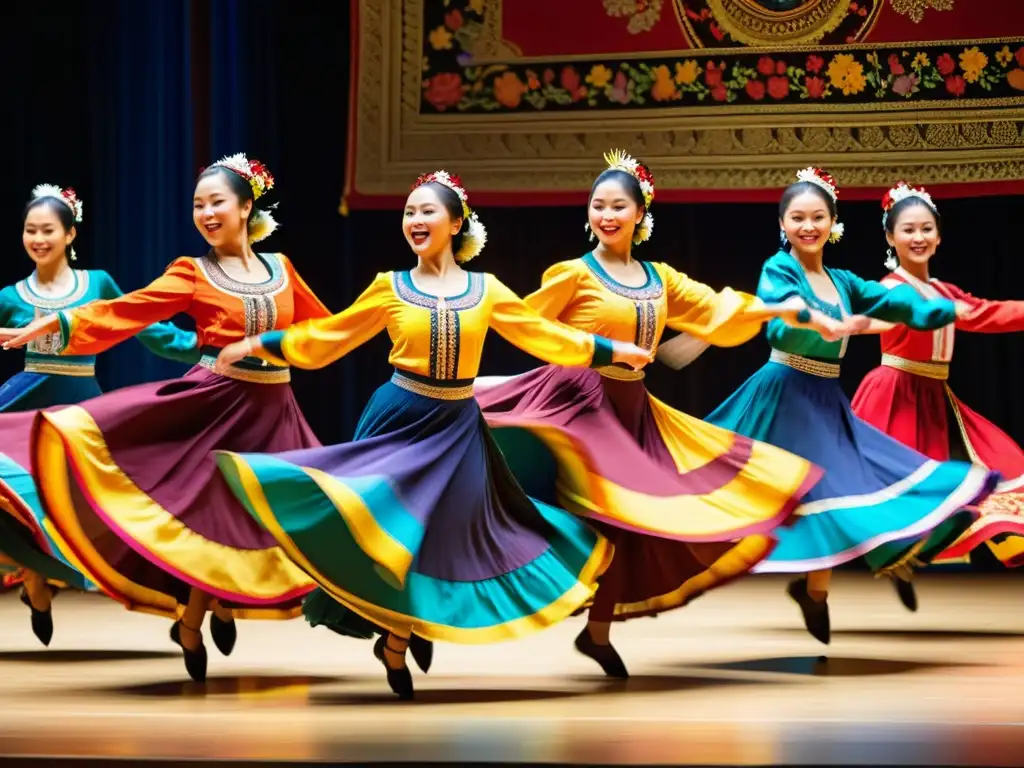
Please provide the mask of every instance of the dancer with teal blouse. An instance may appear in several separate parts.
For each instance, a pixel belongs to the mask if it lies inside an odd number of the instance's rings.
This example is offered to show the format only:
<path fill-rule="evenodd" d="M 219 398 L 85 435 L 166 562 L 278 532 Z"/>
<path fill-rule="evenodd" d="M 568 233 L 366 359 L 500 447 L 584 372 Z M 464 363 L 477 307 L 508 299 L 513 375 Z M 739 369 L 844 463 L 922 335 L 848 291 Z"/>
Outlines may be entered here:
<path fill-rule="evenodd" d="M 33 631 L 44 644 L 49 644 L 53 629 L 50 603 L 55 583 L 86 590 L 92 587 L 87 578 L 62 556 L 44 522 L 35 484 L 30 473 L 29 436 L 34 410 L 78 403 L 102 394 L 95 375 L 96 355 L 60 356 L 56 339 L 46 335 L 32 342 L 26 350 L 24 369 L 0 385 L 0 439 L 0 493 L 6 514 L 0 513 L 0 568 L 24 580 L 23 602 L 31 608 Z M 23 246 L 37 268 L 27 278 L 0 290 L 0 327 L 24 327 L 43 315 L 122 295 L 121 289 L 106 271 L 74 269 L 76 225 L 82 221 L 82 202 L 73 190 L 42 184 L 35 188 L 23 216 Z M 138 335 L 147 349 L 160 356 L 185 363 L 195 363 L 200 356 L 195 333 L 187 332 L 169 323 L 157 323 Z"/>
<path fill-rule="evenodd" d="M 987 497 L 998 481 L 998 474 L 968 463 L 932 461 L 855 417 L 838 381 L 848 339 L 829 343 L 816 333 L 771 321 L 767 336 L 772 349 L 770 360 L 706 419 L 709 423 L 782 448 L 815 462 L 826 471 L 823 479 L 801 500 L 793 526 L 776 529 L 779 545 L 754 571 L 808 574 L 789 585 L 788 592 L 801 608 L 808 631 L 823 644 L 831 641 L 827 599 L 831 568 L 862 556 L 874 572 L 897 576 L 916 561 L 926 562 L 951 542 L 969 525 L 977 513 L 963 509 Z M 817 169 L 805 169 L 781 197 L 780 220 L 785 246 L 764 264 L 756 295 L 774 305 L 795 297 L 838 320 L 859 314 L 925 331 L 952 323 L 961 309 L 948 299 L 924 300 L 909 285 L 891 289 L 843 270 L 826 268 L 822 262 L 824 245 L 842 236 L 836 206 L 838 193 L 831 175 Z"/>

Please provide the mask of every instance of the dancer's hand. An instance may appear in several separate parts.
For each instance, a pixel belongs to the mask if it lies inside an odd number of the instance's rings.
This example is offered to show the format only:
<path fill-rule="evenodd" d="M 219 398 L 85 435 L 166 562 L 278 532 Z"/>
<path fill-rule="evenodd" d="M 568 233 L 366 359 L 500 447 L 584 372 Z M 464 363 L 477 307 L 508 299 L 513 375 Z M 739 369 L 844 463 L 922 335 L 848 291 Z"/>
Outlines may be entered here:
<path fill-rule="evenodd" d="M 247 337 L 240 341 L 232 343 L 223 348 L 219 354 L 214 367 L 214 371 L 222 375 L 226 373 L 233 364 L 251 355 L 254 349 L 254 343 L 252 337 Z"/>
<path fill-rule="evenodd" d="M 24 328 L 16 329 L 4 328 L 0 330 L 0 339 L 3 343 L 3 349 L 8 350 L 22 347 L 38 337 L 58 331 L 60 327 L 59 319 L 55 313 L 35 320 Z"/>
<path fill-rule="evenodd" d="M 645 350 L 631 343 L 614 341 L 612 357 L 614 363 L 621 363 L 629 366 L 635 370 L 640 370 L 653 360 L 653 356 L 650 350 Z"/>
<path fill-rule="evenodd" d="M 954 303 L 955 304 L 956 318 L 959 319 L 963 319 L 971 313 L 972 309 L 971 305 L 966 302 L 957 299 Z"/>
<path fill-rule="evenodd" d="M 883 330 L 893 327 L 892 324 L 882 324 L 865 315 L 853 315 L 844 319 L 841 324 L 843 336 L 848 336 L 861 334 L 873 330 L 876 325 Z"/>
<path fill-rule="evenodd" d="M 839 321 L 817 310 L 809 310 L 810 320 L 805 323 L 800 324 L 800 327 L 808 328 L 815 331 L 826 341 L 833 342 L 838 341 L 850 334 L 852 328 L 861 326 L 861 321 L 857 320 L 848 325 L 846 321 Z"/>

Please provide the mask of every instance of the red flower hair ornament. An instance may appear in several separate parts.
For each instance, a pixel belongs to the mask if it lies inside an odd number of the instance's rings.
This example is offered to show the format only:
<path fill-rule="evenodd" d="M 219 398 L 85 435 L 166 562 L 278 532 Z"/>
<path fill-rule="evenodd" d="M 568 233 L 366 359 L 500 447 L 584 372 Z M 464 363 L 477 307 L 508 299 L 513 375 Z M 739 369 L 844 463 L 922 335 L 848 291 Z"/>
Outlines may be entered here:
<path fill-rule="evenodd" d="M 914 197 L 922 200 L 934 213 L 938 213 L 937 207 L 929 193 L 922 187 L 914 187 L 900 179 L 884 194 L 881 203 L 883 209 L 882 224 L 885 229 L 889 214 L 893 207 L 898 203 L 906 199 Z M 899 265 L 890 248 L 884 265 L 891 271 L 895 270 Z"/>
<path fill-rule="evenodd" d="M 813 184 L 826 192 L 834 203 L 838 203 L 839 189 L 834 177 L 828 172 L 818 168 L 808 167 L 797 172 L 796 177 L 799 182 L 805 182 Z M 837 219 L 832 226 L 828 242 L 837 243 L 843 236 L 845 229 L 844 225 Z"/>
<path fill-rule="evenodd" d="M 248 159 L 243 152 L 222 158 L 209 167 L 220 167 L 231 171 L 247 181 L 252 191 L 254 201 L 258 200 L 275 186 L 275 181 L 267 166 L 260 161 Z M 266 208 L 253 209 L 248 222 L 248 239 L 250 244 L 264 240 L 278 228 L 278 223 Z"/>
<path fill-rule="evenodd" d="M 487 231 L 477 216 L 468 205 L 468 195 L 459 176 L 450 174 L 446 171 L 441 170 L 419 176 L 411 189 L 415 189 L 429 183 L 441 184 L 454 192 L 461 202 L 463 219 L 468 223 L 458 252 L 454 253 L 455 260 L 460 264 L 465 263 L 476 257 L 483 249 L 487 240 Z"/>
<path fill-rule="evenodd" d="M 653 235 L 654 221 L 650 209 L 655 196 L 654 176 L 646 165 L 633 158 L 623 150 L 615 149 L 604 154 L 604 159 L 607 164 L 607 170 L 617 170 L 627 173 L 636 179 L 640 187 L 644 200 L 645 214 L 642 220 L 634 232 L 633 243 L 637 245 L 649 239 Z M 589 222 L 585 227 L 589 229 Z"/>

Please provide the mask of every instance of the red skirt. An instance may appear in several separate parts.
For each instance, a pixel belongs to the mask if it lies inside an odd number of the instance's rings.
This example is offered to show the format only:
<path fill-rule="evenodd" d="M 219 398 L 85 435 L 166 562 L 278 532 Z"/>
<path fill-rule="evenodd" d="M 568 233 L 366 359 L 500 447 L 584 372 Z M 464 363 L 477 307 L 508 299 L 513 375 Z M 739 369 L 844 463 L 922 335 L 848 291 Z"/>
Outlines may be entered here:
<path fill-rule="evenodd" d="M 1000 561 L 1013 568 L 1024 563 L 1024 504 L 1024 450 L 1008 435 L 991 422 L 969 408 L 956 397 L 946 381 L 887 366 L 880 366 L 865 376 L 853 399 L 852 406 L 856 415 L 904 444 L 937 461 L 949 461 L 951 440 L 961 443 L 969 460 L 1001 473 L 1004 479 L 993 493 L 980 505 L 982 515 L 964 534 L 933 561 L 940 562 L 961 558 L 986 541 Z M 947 411 L 947 402 L 957 430 L 951 433 Z"/>

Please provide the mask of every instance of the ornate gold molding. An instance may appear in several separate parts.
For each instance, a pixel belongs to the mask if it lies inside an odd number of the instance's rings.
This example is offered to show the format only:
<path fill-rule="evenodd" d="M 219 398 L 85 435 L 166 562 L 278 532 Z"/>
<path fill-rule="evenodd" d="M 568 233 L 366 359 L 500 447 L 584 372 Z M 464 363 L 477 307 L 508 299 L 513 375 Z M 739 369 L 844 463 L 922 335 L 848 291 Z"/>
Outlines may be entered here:
<path fill-rule="evenodd" d="M 809 5 L 789 12 L 775 12 L 769 11 L 748 0 L 708 0 L 708 6 L 712 11 L 717 22 L 733 39 L 747 45 L 787 45 L 816 42 L 837 27 L 847 15 L 850 5 L 849 0 L 816 0 Z"/>
<path fill-rule="evenodd" d="M 460 174 L 473 192 L 584 192 L 601 166 L 600 155 L 610 147 L 623 147 L 653 166 L 661 190 L 753 190 L 785 186 L 795 168 L 813 164 L 828 166 L 845 186 L 883 186 L 902 176 L 923 184 L 1024 180 L 1024 99 L 994 99 L 955 109 L 887 102 L 851 108 L 840 105 L 763 105 L 755 107 L 669 107 L 642 111 L 589 111 L 550 113 L 420 115 L 422 81 L 422 0 L 359 0 L 359 60 L 352 105 L 358 140 L 352 152 L 354 193 L 366 196 L 403 196 L 417 174 L 442 166 Z"/>

